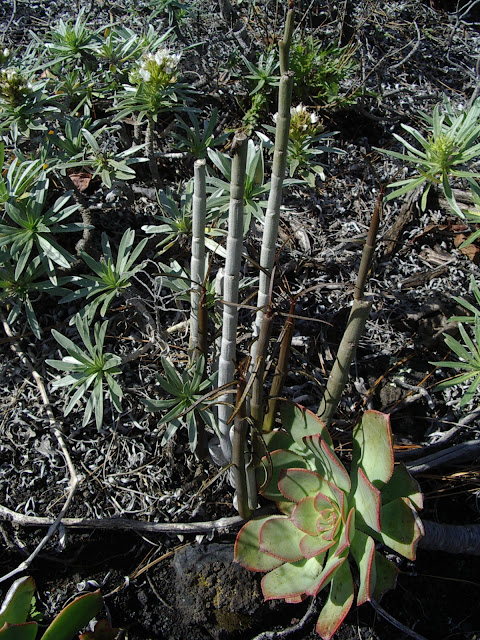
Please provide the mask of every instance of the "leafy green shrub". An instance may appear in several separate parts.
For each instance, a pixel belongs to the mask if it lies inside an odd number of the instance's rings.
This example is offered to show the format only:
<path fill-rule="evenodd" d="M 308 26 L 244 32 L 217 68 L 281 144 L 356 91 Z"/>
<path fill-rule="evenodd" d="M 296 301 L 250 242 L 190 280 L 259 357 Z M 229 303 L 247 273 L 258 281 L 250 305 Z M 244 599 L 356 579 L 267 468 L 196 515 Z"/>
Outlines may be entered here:
<path fill-rule="evenodd" d="M 7 253 L 0 251 L 0 300 L 9 310 L 7 321 L 11 325 L 20 317 L 21 311 L 25 310 L 27 321 L 36 338 L 41 339 L 41 328 L 34 309 L 34 302 L 40 293 L 45 293 L 56 296 L 63 296 L 69 291 L 61 286 L 70 283 L 71 277 L 58 278 L 55 286 L 49 279 L 45 280 L 41 278 L 46 274 L 46 269 L 39 256 L 37 256 L 27 264 L 24 270 L 16 277 L 15 272 L 15 263 Z"/>
<path fill-rule="evenodd" d="M 316 113 L 307 109 L 301 104 L 291 108 L 291 116 L 287 154 L 287 164 L 289 168 L 289 174 L 291 178 L 296 174 L 300 175 L 311 187 L 315 188 L 315 181 L 317 174 L 323 180 L 325 180 L 324 166 L 317 161 L 317 156 L 327 153 L 343 153 L 340 149 L 322 144 L 339 132 L 322 132 L 322 126 Z M 273 151 L 273 143 L 261 133 L 257 132 L 267 148 Z M 268 132 L 274 134 L 276 129 L 269 125 L 262 125 Z M 276 119 L 277 113 L 273 118 Z"/>
<path fill-rule="evenodd" d="M 212 430 L 216 430 L 216 421 L 212 409 L 212 401 L 207 398 L 209 390 L 213 389 L 216 379 L 216 373 L 207 378 L 204 373 L 205 367 L 205 360 L 203 356 L 199 356 L 191 366 L 179 374 L 166 357 L 161 359 L 165 376 L 157 375 L 157 380 L 161 387 L 174 398 L 162 399 L 144 399 L 143 402 L 147 409 L 154 412 L 170 409 L 159 421 L 158 426 L 166 424 L 166 429 L 161 444 L 165 445 L 182 425 L 186 427 L 191 451 L 196 451 L 199 433 L 206 423 Z"/>
<path fill-rule="evenodd" d="M 56 278 L 55 265 L 68 269 L 75 258 L 55 240 L 54 234 L 71 233 L 83 231 L 86 226 L 82 223 L 64 223 L 79 207 L 78 203 L 66 206 L 71 197 L 69 192 L 58 198 L 53 206 L 44 211 L 50 181 L 43 175 L 36 183 L 29 197 L 19 200 L 12 200 L 5 202 L 5 214 L 14 224 L 0 223 L 0 247 L 8 247 L 11 258 L 16 261 L 15 276 L 17 280 L 30 259 L 35 248 L 48 275 L 53 284 L 57 283 Z"/>
<path fill-rule="evenodd" d="M 387 201 L 420 187 L 424 188 L 421 205 L 423 211 L 426 207 L 428 194 L 433 184 L 441 186 L 448 202 L 453 211 L 463 219 L 464 215 L 456 202 L 450 182 L 451 177 L 466 178 L 472 183 L 473 179 L 480 177 L 478 173 L 465 170 L 466 165 L 477 157 L 480 151 L 480 99 L 476 100 L 468 109 L 458 111 L 450 101 L 445 99 L 443 104 L 444 110 L 441 114 L 439 103 L 435 106 L 432 116 L 423 113 L 419 114 L 425 125 L 425 134 L 408 125 L 401 125 L 415 140 L 419 146 L 413 145 L 397 134 L 393 136 L 405 146 L 405 153 L 400 153 L 388 150 L 379 150 L 403 161 L 418 171 L 416 175 L 393 183 L 388 186 L 394 189 L 385 199 Z"/>
<path fill-rule="evenodd" d="M 114 298 L 124 293 L 131 285 L 130 279 L 143 267 L 143 263 L 135 266 L 136 261 L 145 247 L 148 239 L 142 239 L 134 249 L 135 232 L 127 228 L 122 237 L 118 250 L 116 260 L 108 238 L 104 232 L 101 239 L 103 255 L 101 261 L 97 261 L 85 252 L 81 252 L 81 256 L 85 262 L 96 275 L 95 276 L 87 275 L 75 278 L 74 282 L 81 288 L 63 297 L 61 303 L 70 302 L 84 297 L 89 301 L 79 314 L 90 322 L 100 306 L 100 315 L 104 317 Z"/>
<path fill-rule="evenodd" d="M 220 146 L 227 140 L 228 134 L 222 134 L 218 136 L 214 137 L 214 130 L 217 124 L 218 111 L 215 107 L 212 112 L 211 117 L 203 123 L 203 128 L 200 127 L 199 121 L 195 113 L 191 109 L 187 112 L 192 126 L 190 126 L 179 116 L 177 116 L 177 123 L 183 133 L 174 132 L 172 135 L 179 149 L 187 152 L 196 158 L 206 158 L 208 148 Z"/>
<path fill-rule="evenodd" d="M 87 319 L 76 316 L 75 325 L 80 336 L 88 352 L 85 352 L 71 340 L 52 328 L 52 334 L 56 340 L 68 353 L 61 361 L 50 359 L 45 360 L 48 365 L 68 374 L 62 378 L 53 382 L 52 388 L 69 387 L 68 393 L 73 395 L 64 410 L 64 416 L 68 415 L 80 399 L 89 394 L 85 406 L 82 423 L 82 427 L 88 423 L 94 412 L 97 428 L 101 429 L 103 422 L 104 390 L 104 382 L 107 387 L 107 394 L 116 410 L 121 413 L 121 402 L 123 395 L 123 390 L 113 377 L 121 373 L 121 358 L 116 355 L 103 352 L 104 343 L 108 322 L 96 323 L 94 327 L 94 341 L 91 340 L 89 323 Z"/>
<path fill-rule="evenodd" d="M 462 372 L 436 385 L 435 390 L 442 390 L 468 381 L 473 378 L 473 380 L 465 393 L 463 393 L 460 402 L 460 407 L 464 407 L 472 401 L 480 386 L 480 315 L 475 315 L 474 320 L 474 341 L 468 334 L 468 333 L 460 322 L 459 329 L 462 342 L 450 335 L 445 335 L 445 344 L 457 355 L 459 359 L 455 361 L 444 361 L 432 363 L 437 366 L 451 368 L 458 370 Z"/>
<path fill-rule="evenodd" d="M 177 68 L 181 55 L 176 53 L 172 53 L 169 49 L 163 47 L 158 49 L 155 53 L 145 53 L 140 63 L 131 70 L 129 80 L 130 84 L 124 85 L 123 91 L 117 92 L 115 110 L 118 112 L 114 120 L 120 120 L 136 113 L 139 123 L 147 116 L 156 121 L 159 114 L 168 110 L 178 111 L 184 109 L 184 103 L 189 99 L 189 92 L 186 85 L 178 81 Z"/>
<path fill-rule="evenodd" d="M 322 42 L 313 36 L 297 38 L 292 44 L 291 49 L 290 67 L 295 75 L 294 95 L 299 101 L 309 103 L 313 102 L 326 106 L 334 106 L 338 108 L 356 102 L 356 95 L 341 95 L 341 83 L 349 77 L 356 65 L 354 57 L 354 47 L 348 46 L 342 48 L 335 45 L 324 46 Z"/>

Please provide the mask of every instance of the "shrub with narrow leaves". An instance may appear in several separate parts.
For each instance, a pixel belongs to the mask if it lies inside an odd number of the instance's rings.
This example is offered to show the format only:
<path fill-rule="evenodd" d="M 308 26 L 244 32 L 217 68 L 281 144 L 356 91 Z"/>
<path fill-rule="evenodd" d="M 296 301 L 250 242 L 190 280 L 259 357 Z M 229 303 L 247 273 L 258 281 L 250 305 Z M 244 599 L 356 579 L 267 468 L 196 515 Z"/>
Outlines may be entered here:
<path fill-rule="evenodd" d="M 308 596 L 315 596 L 329 584 L 330 591 L 317 622 L 317 631 L 324 640 L 332 638 L 353 604 L 355 589 L 349 559 L 354 561 L 359 578 L 357 605 L 379 597 L 395 585 L 397 570 L 395 565 L 376 550 L 376 541 L 411 560 L 415 559 L 416 547 L 423 533 L 423 527 L 416 510 L 422 507 L 422 498 L 417 485 L 403 465 L 394 466 L 392 440 L 388 415 L 368 410 L 353 431 L 353 451 L 350 475 L 336 455 L 330 435 L 319 417 L 297 405 L 285 405 L 282 414 L 282 429 L 264 436 L 271 455 L 263 459 L 270 479 L 261 493 L 276 503 L 283 515 L 266 516 L 249 521 L 239 532 L 235 546 L 235 560 L 252 571 L 265 572 L 261 585 L 265 600 L 282 599 L 290 603 L 300 602 Z"/>
<path fill-rule="evenodd" d="M 94 327 L 94 340 L 91 339 L 88 319 L 76 315 L 75 320 L 75 325 L 87 351 L 81 349 L 67 337 L 52 329 L 52 335 L 61 346 L 67 351 L 68 355 L 63 357 L 61 361 L 50 359 L 46 359 L 46 364 L 66 373 L 64 377 L 53 382 L 52 388 L 69 387 L 68 393 L 73 395 L 64 411 L 65 417 L 69 414 L 81 398 L 88 395 L 84 411 L 82 426 L 86 425 L 94 413 L 98 430 L 102 427 L 103 419 L 104 395 L 104 383 L 106 383 L 107 393 L 116 411 L 121 412 L 121 402 L 123 395 L 123 390 L 113 377 L 120 373 L 121 358 L 114 354 L 104 352 L 103 348 L 108 322 L 96 323 Z"/>

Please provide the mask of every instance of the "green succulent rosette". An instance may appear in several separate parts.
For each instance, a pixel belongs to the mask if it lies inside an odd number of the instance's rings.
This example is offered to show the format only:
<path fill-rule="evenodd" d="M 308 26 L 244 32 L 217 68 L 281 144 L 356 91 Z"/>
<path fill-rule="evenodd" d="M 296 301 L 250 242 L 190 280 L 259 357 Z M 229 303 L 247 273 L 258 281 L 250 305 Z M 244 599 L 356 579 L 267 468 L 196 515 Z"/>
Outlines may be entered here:
<path fill-rule="evenodd" d="M 290 603 L 300 602 L 308 596 L 315 596 L 329 584 L 330 590 L 316 625 L 317 632 L 325 640 L 332 638 L 351 608 L 356 591 L 357 606 L 372 599 L 379 600 L 384 592 L 394 587 L 398 571 L 396 565 L 376 550 L 376 543 L 381 543 L 410 560 L 415 559 L 416 547 L 425 531 L 416 510 L 422 508 L 422 497 L 417 484 L 403 465 L 395 466 L 389 416 L 375 411 L 367 411 L 354 429 L 351 470 L 349 474 L 335 453 L 331 438 L 325 426 L 317 416 L 300 406 L 285 404 L 282 411 L 282 429 L 265 436 L 270 455 L 264 458 L 265 468 L 269 470 L 269 480 L 262 492 L 264 496 L 274 501 L 282 514 L 258 518 L 248 521 L 239 532 L 235 545 L 235 560 L 249 570 L 266 573 L 260 583 L 265 600 L 282 599 Z M 349 561 L 356 563 L 360 586 L 355 588 Z"/>

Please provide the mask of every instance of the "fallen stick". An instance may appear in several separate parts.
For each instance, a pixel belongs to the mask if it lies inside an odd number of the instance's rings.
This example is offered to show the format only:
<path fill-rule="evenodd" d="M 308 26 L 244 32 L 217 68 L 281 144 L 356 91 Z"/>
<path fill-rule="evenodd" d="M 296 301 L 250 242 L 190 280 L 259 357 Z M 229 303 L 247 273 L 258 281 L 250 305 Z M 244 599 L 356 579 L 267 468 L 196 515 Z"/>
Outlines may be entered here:
<path fill-rule="evenodd" d="M 100 519 L 82 518 L 63 518 L 57 523 L 58 519 L 24 515 L 11 510 L 0 504 L 0 520 L 7 521 L 19 526 L 30 527 L 42 527 L 62 524 L 65 529 L 78 530 L 127 530 L 142 533 L 201 534 L 207 534 L 213 531 L 225 531 L 238 528 L 246 522 L 241 516 L 226 517 L 211 521 L 184 523 L 146 522 L 120 517 L 113 517 Z M 419 541 L 419 548 L 454 553 L 462 553 L 472 555 L 480 555 L 480 525 L 450 525 L 424 520 L 425 536 Z M 255 517 L 275 512 L 272 508 L 263 508 L 255 512 Z"/>
<path fill-rule="evenodd" d="M 86 529 L 115 530 L 129 530 L 144 533 L 148 532 L 152 533 L 195 534 L 208 533 L 212 531 L 222 531 L 238 527 L 246 522 L 241 516 L 230 516 L 211 521 L 187 523 L 161 523 L 141 521 L 120 517 L 113 517 L 100 519 L 84 518 L 65 518 L 61 519 L 61 525 L 67 529 L 80 530 Z M 49 526 L 56 522 L 53 518 L 33 516 L 28 516 L 11 510 L 0 504 L 0 520 L 7 521 L 20 526 L 31 527 L 40 527 Z M 274 512 L 271 509 L 260 509 L 254 515 L 263 515 Z"/>

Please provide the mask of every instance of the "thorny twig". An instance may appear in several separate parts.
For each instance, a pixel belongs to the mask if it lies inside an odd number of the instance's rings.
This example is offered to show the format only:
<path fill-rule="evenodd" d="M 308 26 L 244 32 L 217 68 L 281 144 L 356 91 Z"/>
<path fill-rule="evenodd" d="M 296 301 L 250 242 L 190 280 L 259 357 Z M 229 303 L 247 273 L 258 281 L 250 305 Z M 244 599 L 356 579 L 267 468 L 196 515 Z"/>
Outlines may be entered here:
<path fill-rule="evenodd" d="M 16 340 L 11 343 L 12 349 L 31 373 L 35 381 L 40 392 L 41 397 L 47 413 L 51 428 L 57 440 L 66 463 L 70 478 L 70 487 L 64 504 L 59 514 L 51 524 L 46 534 L 31 554 L 15 569 L 6 574 L 0 578 L 0 583 L 5 581 L 27 569 L 46 544 L 54 534 L 60 525 L 71 503 L 77 487 L 79 480 L 72 462 L 62 434 L 57 425 L 44 384 L 43 378 L 35 369 L 18 342 Z M 0 317 L 4 330 L 8 337 L 13 338 L 14 336 L 7 321 L 1 312 Z"/>

